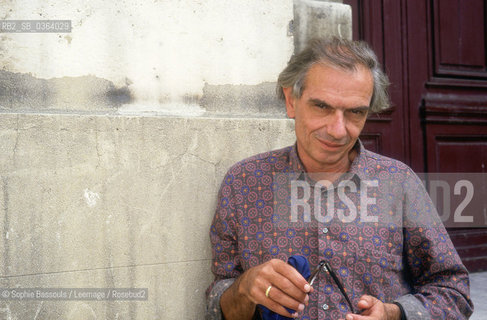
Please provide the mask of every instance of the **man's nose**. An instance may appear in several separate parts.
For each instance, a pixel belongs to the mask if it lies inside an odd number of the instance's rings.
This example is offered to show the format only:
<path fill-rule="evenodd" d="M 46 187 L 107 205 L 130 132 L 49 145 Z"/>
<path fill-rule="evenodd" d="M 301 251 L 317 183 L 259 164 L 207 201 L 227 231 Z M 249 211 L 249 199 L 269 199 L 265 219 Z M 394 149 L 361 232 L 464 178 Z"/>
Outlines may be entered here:
<path fill-rule="evenodd" d="M 345 121 L 346 121 L 343 111 L 339 110 L 335 110 L 335 111 L 331 117 L 330 121 L 327 126 L 328 128 L 327 132 L 329 136 L 333 137 L 336 140 L 341 140 L 347 136 L 346 125 Z"/>

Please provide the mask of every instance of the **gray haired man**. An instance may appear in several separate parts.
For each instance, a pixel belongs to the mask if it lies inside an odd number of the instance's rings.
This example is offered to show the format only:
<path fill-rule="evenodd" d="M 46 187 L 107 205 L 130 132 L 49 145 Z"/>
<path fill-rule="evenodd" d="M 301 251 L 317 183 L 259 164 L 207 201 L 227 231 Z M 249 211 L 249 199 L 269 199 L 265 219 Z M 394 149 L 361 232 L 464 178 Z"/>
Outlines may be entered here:
<path fill-rule="evenodd" d="M 474 309 L 469 297 L 468 273 L 457 254 L 420 180 L 404 163 L 365 150 L 359 138 L 369 113 L 382 111 L 390 106 L 387 91 L 388 81 L 371 49 L 363 42 L 334 39 L 311 41 L 307 48 L 292 58 L 278 79 L 278 94 L 286 104 L 287 115 L 295 121 L 296 145 L 271 151 L 241 161 L 229 169 L 219 193 L 218 205 L 210 231 L 213 253 L 212 270 L 216 278 L 208 289 L 208 319 L 251 319 L 260 317 L 260 305 L 282 316 L 306 319 L 334 319 L 361 320 L 384 319 L 467 319 Z M 343 179 L 345 173 L 355 181 L 375 181 L 374 205 L 362 205 L 362 209 L 376 216 L 376 222 L 346 221 L 344 214 L 339 197 L 331 198 L 333 220 L 306 223 L 291 221 L 279 213 L 279 198 L 287 198 L 275 191 L 275 180 L 281 174 L 291 174 L 315 187 L 322 181 L 328 181 L 327 194 L 345 192 L 355 208 L 361 207 L 360 196 L 369 192 L 360 182 L 357 190 L 337 188 L 337 183 Z M 328 272 L 319 273 L 312 285 L 295 269 L 286 263 L 288 257 L 296 254 L 306 256 L 313 270 L 322 260 L 329 265 Z M 331 277 L 331 268 L 338 274 Z"/>

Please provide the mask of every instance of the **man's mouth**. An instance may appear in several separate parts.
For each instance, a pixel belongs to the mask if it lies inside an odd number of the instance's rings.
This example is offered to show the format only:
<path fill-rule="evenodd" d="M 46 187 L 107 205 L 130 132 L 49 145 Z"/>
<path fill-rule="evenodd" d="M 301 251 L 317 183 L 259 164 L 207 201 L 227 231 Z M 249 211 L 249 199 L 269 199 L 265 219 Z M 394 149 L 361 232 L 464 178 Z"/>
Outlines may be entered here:
<path fill-rule="evenodd" d="M 328 141 L 324 140 L 317 139 L 320 143 L 323 146 L 327 149 L 338 149 L 343 147 L 347 144 L 342 144 Z"/>

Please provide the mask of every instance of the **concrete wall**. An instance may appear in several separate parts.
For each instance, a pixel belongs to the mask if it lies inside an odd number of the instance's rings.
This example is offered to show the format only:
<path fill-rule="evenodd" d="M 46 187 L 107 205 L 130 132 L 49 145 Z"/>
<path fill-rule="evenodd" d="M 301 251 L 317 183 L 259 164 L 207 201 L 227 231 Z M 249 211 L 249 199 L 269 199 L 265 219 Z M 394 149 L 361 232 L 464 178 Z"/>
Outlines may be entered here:
<path fill-rule="evenodd" d="M 72 33 L 0 34 L 0 288 L 62 287 L 117 288 L 137 287 L 149 289 L 148 301 L 26 301 L 0 300 L 0 319 L 202 319 L 204 310 L 204 292 L 211 280 L 208 228 L 211 221 L 221 178 L 231 164 L 253 154 L 294 143 L 293 122 L 285 118 L 284 107 L 274 96 L 275 79 L 293 51 L 293 38 L 288 26 L 293 16 L 293 2 L 280 0 L 224 1 L 149 1 L 145 0 L 105 1 L 37 1 L 15 0 L 1 4 L 0 19 L 72 19 Z"/>
<path fill-rule="evenodd" d="M 39 309 L 43 319 L 55 319 L 58 314 L 67 319 L 95 319 L 95 317 L 77 317 L 79 308 L 93 312 L 97 319 L 134 319 L 136 314 L 138 319 L 198 319 L 204 307 L 204 291 L 211 279 L 209 268 L 210 253 L 208 231 L 221 178 L 228 167 L 240 158 L 292 142 L 292 121 L 270 119 L 231 119 L 72 115 L 4 114 L 0 117 L 1 182 L 0 186 L 3 218 L 0 222 L 2 259 L 2 287 L 92 287 L 97 288 L 130 287 L 149 288 L 148 302 L 118 303 L 96 302 L 3 302 L 0 317 L 10 312 L 20 319 L 30 319 Z"/>

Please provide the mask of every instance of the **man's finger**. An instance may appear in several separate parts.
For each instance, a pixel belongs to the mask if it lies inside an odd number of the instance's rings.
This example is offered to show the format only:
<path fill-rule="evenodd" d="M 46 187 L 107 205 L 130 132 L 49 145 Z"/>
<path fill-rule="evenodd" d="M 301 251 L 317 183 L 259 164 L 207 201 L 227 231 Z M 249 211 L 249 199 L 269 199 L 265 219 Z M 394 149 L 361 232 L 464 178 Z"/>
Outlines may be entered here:
<path fill-rule="evenodd" d="M 293 267 L 287 263 L 283 262 L 282 264 L 277 262 L 275 266 L 274 266 L 276 271 L 286 278 L 292 281 L 295 286 L 300 290 L 305 293 L 309 293 L 311 291 L 311 287 L 304 277 Z"/>
<path fill-rule="evenodd" d="M 294 299 L 276 287 L 272 287 L 268 295 L 268 299 L 270 299 L 283 306 L 296 311 L 299 312 L 303 311 L 305 306 L 303 302 L 300 302 Z"/>
<path fill-rule="evenodd" d="M 269 297 L 264 297 L 263 303 L 260 303 L 272 311 L 283 316 L 288 317 L 294 317 L 298 314 L 297 313 L 293 314 L 289 313 L 283 306 L 283 305 L 278 302 L 275 301 L 271 298 L 270 297 L 276 293 L 275 292 L 269 293 Z M 272 287 L 271 292 L 273 289 L 278 290 L 278 289 L 273 288 Z"/>
<path fill-rule="evenodd" d="M 306 293 L 301 290 L 288 278 L 284 276 L 279 273 L 275 273 L 275 274 L 271 276 L 270 280 L 274 287 L 278 288 L 279 289 L 284 293 L 289 296 L 298 301 L 304 304 L 307 293 Z"/>

